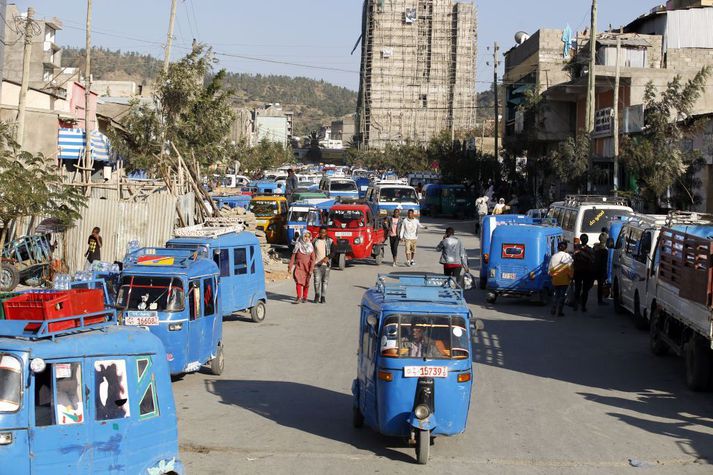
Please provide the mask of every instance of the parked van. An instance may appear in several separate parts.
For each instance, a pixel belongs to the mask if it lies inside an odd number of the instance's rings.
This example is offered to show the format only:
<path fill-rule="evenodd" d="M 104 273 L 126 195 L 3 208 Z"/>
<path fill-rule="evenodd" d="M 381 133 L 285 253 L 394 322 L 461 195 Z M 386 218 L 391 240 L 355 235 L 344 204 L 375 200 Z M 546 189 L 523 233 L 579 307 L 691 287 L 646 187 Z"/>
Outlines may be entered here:
<path fill-rule="evenodd" d="M 588 235 L 590 243 L 596 243 L 603 228 L 607 227 L 609 221 L 619 216 L 628 216 L 634 213 L 632 208 L 627 205 L 627 200 L 619 197 L 592 195 L 569 195 L 564 201 L 552 203 L 549 208 L 547 217 L 556 219 L 556 223 L 563 229 L 565 239 L 568 243 L 571 251 L 573 248 L 574 240 L 584 234 Z"/>
<path fill-rule="evenodd" d="M 386 184 L 382 183 L 369 187 L 366 193 L 365 199 L 375 217 L 384 218 L 391 215 L 394 209 L 400 209 L 402 216 L 406 216 L 408 210 L 413 210 L 416 217 L 420 217 L 420 206 L 416 191 L 413 187 L 407 185 L 395 184 Z"/>
<path fill-rule="evenodd" d="M 355 200 L 359 198 L 359 192 L 355 181 L 349 178 L 341 177 L 324 177 L 320 183 L 320 189 L 324 192 L 331 198 L 346 198 Z"/>
<path fill-rule="evenodd" d="M 628 221 L 624 223 L 615 243 L 612 262 L 613 284 L 612 290 L 615 308 L 619 312 L 625 310 L 633 314 L 635 324 L 638 328 L 645 329 L 648 324 L 645 310 L 650 307 L 649 303 L 648 290 L 650 271 L 653 264 L 653 258 L 660 229 L 666 224 L 666 215 L 644 215 L 636 214 L 629 217 Z"/>

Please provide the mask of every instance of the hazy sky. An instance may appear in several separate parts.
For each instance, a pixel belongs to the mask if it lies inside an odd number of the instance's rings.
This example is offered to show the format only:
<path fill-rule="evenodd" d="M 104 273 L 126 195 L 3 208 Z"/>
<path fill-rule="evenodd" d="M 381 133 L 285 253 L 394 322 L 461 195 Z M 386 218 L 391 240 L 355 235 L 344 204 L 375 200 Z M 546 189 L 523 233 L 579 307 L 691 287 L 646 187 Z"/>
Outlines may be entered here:
<path fill-rule="evenodd" d="M 222 67 L 237 72 L 296 75 L 322 79 L 357 90 L 358 85 L 359 49 L 354 55 L 350 53 L 360 33 L 362 0 L 178 0 L 173 59 L 185 54 L 193 38 L 213 46 Z M 532 33 L 541 27 L 562 28 L 568 23 L 574 30 L 585 28 L 589 22 L 590 0 L 480 0 L 476 2 L 478 10 L 478 89 L 487 89 L 492 79 L 492 69 L 485 63 L 492 60 L 492 53 L 485 48 L 498 40 L 502 53 L 514 45 L 513 34 L 520 30 Z M 93 45 L 110 48 L 148 53 L 162 58 L 171 0 L 93 0 Z M 56 35 L 58 44 L 83 47 L 86 15 L 86 0 L 32 0 L 15 2 L 22 11 L 33 5 L 39 17 L 57 17 L 63 21 L 64 29 Z M 599 29 L 625 24 L 664 0 L 599 0 Z M 297 65 L 310 65 L 318 69 L 302 67 Z M 277 64 L 266 61 L 298 64 Z"/>

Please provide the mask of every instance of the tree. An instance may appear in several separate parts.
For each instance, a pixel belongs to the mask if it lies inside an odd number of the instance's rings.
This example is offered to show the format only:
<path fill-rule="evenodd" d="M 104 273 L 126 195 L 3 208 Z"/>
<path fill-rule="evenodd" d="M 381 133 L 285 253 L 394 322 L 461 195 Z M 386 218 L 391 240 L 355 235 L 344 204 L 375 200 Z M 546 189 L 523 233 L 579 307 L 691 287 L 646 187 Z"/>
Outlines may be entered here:
<path fill-rule="evenodd" d="M 553 174 L 562 183 L 570 185 L 580 191 L 585 189 L 587 181 L 588 175 L 595 172 L 590 171 L 589 162 L 590 162 L 591 140 L 588 134 L 584 133 L 580 133 L 575 137 L 570 137 L 559 145 L 559 149 L 550 153 L 547 159 L 552 169 Z"/>
<path fill-rule="evenodd" d="M 0 224 L 2 228 L 0 235 L 0 249 L 4 244 L 16 220 L 20 217 L 50 215 L 64 225 L 69 226 L 80 217 L 79 211 L 87 205 L 80 189 L 63 184 L 61 176 L 53 169 L 53 161 L 49 161 L 41 154 L 34 155 L 26 151 L 21 151 L 18 143 L 14 140 L 12 127 L 8 123 L 0 122 Z"/>
<path fill-rule="evenodd" d="M 249 147 L 244 143 L 237 144 L 232 151 L 232 156 L 241 162 L 241 169 L 252 172 L 260 171 L 278 167 L 288 163 L 294 162 L 294 157 L 289 147 L 284 147 L 281 143 L 271 142 L 266 139 L 264 139 L 254 147 Z"/>
<path fill-rule="evenodd" d="M 694 106 L 701 95 L 712 70 L 707 65 L 691 79 L 684 83 L 679 75 L 667 84 L 667 89 L 660 94 L 652 81 L 647 84 L 644 96 L 645 118 L 645 127 L 640 135 L 625 137 L 622 144 L 622 161 L 627 170 L 636 177 L 642 199 L 648 203 L 656 203 L 660 197 L 670 189 L 677 188 L 683 191 L 687 197 L 683 200 L 693 204 L 695 200 L 694 192 L 685 184 L 692 181 L 684 179 L 700 156 L 695 151 L 686 149 L 683 143 L 692 131 L 684 121 L 690 116 Z"/>

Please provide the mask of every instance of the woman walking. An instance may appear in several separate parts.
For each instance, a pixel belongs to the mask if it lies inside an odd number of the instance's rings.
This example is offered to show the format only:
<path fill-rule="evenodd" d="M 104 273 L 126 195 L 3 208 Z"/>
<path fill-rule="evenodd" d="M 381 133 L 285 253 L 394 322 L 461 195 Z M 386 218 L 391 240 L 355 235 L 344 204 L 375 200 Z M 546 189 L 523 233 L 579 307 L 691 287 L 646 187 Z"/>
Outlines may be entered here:
<path fill-rule="evenodd" d="M 290 261 L 288 268 L 288 274 L 294 272 L 293 276 L 296 283 L 296 298 L 293 303 L 297 304 L 306 302 L 308 296 L 310 280 L 313 270 L 315 262 L 315 258 L 314 247 L 311 241 L 312 236 L 310 232 L 305 230 L 296 243 Z"/>
<path fill-rule="evenodd" d="M 384 220 L 384 227 L 388 237 L 391 252 L 393 260 L 392 267 L 396 266 L 398 251 L 400 240 L 400 233 L 403 220 L 400 215 L 400 209 L 396 208 L 393 212 L 392 216 Z"/>

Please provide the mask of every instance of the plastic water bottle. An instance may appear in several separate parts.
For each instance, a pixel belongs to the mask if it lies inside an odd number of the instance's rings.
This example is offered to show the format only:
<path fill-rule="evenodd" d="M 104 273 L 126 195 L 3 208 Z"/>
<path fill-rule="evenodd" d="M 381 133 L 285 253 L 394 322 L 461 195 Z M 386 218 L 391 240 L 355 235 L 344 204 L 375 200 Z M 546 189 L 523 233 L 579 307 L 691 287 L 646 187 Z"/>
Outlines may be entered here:
<path fill-rule="evenodd" d="M 134 252 L 140 248 L 140 245 L 139 240 L 135 239 L 134 240 L 130 240 L 127 245 L 126 253 L 128 255 Z"/>

